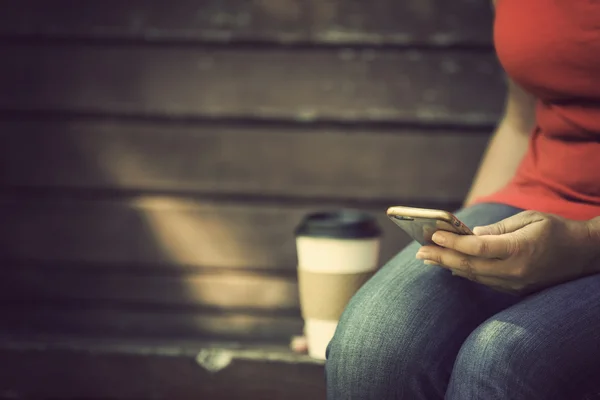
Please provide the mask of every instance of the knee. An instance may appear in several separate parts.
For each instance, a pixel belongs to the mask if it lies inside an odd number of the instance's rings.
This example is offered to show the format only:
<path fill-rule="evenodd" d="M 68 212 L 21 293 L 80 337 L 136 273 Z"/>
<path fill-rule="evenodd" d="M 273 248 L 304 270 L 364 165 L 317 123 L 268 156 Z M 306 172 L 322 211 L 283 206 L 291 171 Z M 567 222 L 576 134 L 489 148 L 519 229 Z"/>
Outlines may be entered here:
<path fill-rule="evenodd" d="M 492 320 L 478 327 L 466 340 L 460 350 L 454 366 L 449 392 L 462 394 L 455 398 L 466 398 L 475 391 L 486 398 L 497 398 L 506 387 L 512 387 L 515 391 L 522 383 L 523 372 L 531 373 L 536 364 L 543 363 L 543 354 L 538 354 L 539 341 L 535 334 L 523 327 L 505 321 Z"/>
<path fill-rule="evenodd" d="M 375 298 L 371 299 L 356 299 L 349 304 L 337 327 L 335 334 L 328 347 L 327 354 L 327 363 L 329 372 L 344 374 L 345 370 L 353 370 L 360 369 L 367 373 L 375 367 L 379 369 L 391 362 L 396 362 L 397 358 L 393 356 L 401 345 L 401 332 L 397 332 L 396 341 L 391 340 L 389 333 L 392 329 L 393 319 L 385 319 L 385 310 L 389 305 L 380 304 Z M 397 328 L 402 331 L 402 325 Z"/>
<path fill-rule="evenodd" d="M 364 300 L 351 303 L 341 319 L 335 334 L 327 349 L 326 375 L 328 399 L 346 398 L 385 399 L 393 397 L 394 389 L 391 385 L 398 385 L 398 380 L 403 376 L 393 371 L 402 370 L 403 359 L 399 353 L 399 348 L 403 345 L 400 334 L 397 341 L 391 340 L 389 321 L 385 321 L 383 313 L 377 310 L 377 304 L 373 301 Z"/>
<path fill-rule="evenodd" d="M 433 354 L 426 353 L 427 343 L 435 333 L 427 331 L 427 322 L 419 319 L 419 314 L 412 312 L 409 302 L 397 301 L 380 287 L 377 292 L 373 291 L 360 294 L 351 301 L 341 319 L 335 334 L 328 347 L 326 367 L 326 375 L 329 398 L 346 398 L 383 399 L 400 397 L 411 393 L 423 387 L 431 387 L 429 366 L 435 363 L 430 359 Z"/>

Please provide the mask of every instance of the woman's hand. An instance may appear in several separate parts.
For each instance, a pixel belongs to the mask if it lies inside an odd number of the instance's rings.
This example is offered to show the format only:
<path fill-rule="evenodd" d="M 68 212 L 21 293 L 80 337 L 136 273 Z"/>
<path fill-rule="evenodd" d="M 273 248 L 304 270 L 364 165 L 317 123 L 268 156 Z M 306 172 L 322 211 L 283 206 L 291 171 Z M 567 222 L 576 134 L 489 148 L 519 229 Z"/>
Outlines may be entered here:
<path fill-rule="evenodd" d="M 568 220 L 557 216 L 530 211 L 525 211 L 495 224 L 474 229 L 475 235 L 463 236 L 443 231 L 436 232 L 433 236 L 433 240 L 438 246 L 423 246 L 415 256 L 430 265 L 437 265 L 452 270 L 455 274 L 505 292 L 525 294 L 563 282 L 576 279 L 590 273 L 589 264 L 600 255 L 600 248 L 597 239 L 591 237 L 597 233 L 591 232 L 588 222 Z"/>

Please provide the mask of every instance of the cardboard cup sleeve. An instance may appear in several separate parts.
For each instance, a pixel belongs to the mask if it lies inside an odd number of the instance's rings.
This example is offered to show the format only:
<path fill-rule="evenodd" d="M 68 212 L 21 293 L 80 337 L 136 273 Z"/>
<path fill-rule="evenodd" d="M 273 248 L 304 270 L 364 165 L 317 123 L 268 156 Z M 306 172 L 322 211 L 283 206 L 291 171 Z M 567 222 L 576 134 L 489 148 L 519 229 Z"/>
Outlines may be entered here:
<path fill-rule="evenodd" d="M 300 300 L 302 315 L 304 319 L 311 319 L 337 321 L 341 315 L 352 296 L 356 293 L 361 286 L 373 276 L 376 271 L 368 271 L 357 273 L 324 273 L 309 271 L 298 269 L 299 291 Z"/>

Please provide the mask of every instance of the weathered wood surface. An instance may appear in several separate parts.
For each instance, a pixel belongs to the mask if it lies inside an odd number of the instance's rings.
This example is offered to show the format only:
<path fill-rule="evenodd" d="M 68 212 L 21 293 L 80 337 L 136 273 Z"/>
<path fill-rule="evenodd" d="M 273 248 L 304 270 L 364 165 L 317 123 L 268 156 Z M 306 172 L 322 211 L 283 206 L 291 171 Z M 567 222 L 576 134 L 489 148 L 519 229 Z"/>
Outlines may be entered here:
<path fill-rule="evenodd" d="M 301 334 L 303 323 L 298 311 L 293 314 L 276 312 L 272 310 L 268 312 L 216 312 L 204 309 L 189 309 L 182 307 L 137 306 L 115 302 L 89 301 L 71 301 L 30 299 L 26 301 L 17 300 L 12 302 L 5 300 L 0 303 L 0 317 L 3 321 L 2 332 L 18 335 L 45 334 L 133 338 L 177 338 L 260 341 L 278 343 L 287 343 L 292 336 Z"/>
<path fill-rule="evenodd" d="M 131 337 L 197 337 L 231 340 L 285 341 L 302 330 L 294 273 L 296 259 L 293 230 L 305 213 L 354 205 L 375 214 L 384 231 L 380 265 L 408 243 L 408 237 L 384 216 L 387 205 L 404 204 L 452 209 L 463 198 L 492 126 L 502 109 L 504 82 L 491 48 L 491 13 L 489 2 L 424 0 L 370 2 L 361 0 L 145 1 L 26 1 L 0 1 L 0 141 L 0 318 L 3 330 L 17 334 L 44 333 Z M 268 389 L 251 367 L 226 375 L 196 378 L 190 359 L 170 361 L 155 354 L 134 360 L 123 354 L 97 359 L 96 353 L 46 348 L 19 354 L 0 346 L 0 398 L 53 393 L 54 397 L 185 398 L 205 393 L 207 398 L 217 398 L 225 384 L 232 398 L 319 398 L 323 393 L 294 391 L 300 383 L 278 378 L 279 369 L 270 372 Z M 29 385 L 33 371 L 43 371 L 39 387 Z"/>
<path fill-rule="evenodd" d="M 180 307 L 186 309 L 197 309 L 208 308 L 215 311 L 267 311 L 297 313 L 299 307 L 297 282 L 295 273 L 280 275 L 242 271 L 207 271 L 199 269 L 193 273 L 159 273 L 122 270 L 101 271 L 78 268 L 63 269 L 47 265 L 43 266 L 5 265 L 0 272 L 0 301 L 21 301 L 25 302 L 35 300 L 61 301 L 76 300 L 109 302 L 126 306 L 145 306 L 149 309 L 155 306 L 159 309 Z"/>
<path fill-rule="evenodd" d="M 234 118 L 287 120 L 301 122 L 320 120 L 347 121 L 370 121 L 478 125 L 492 125 L 497 121 L 502 105 L 504 82 L 494 55 L 490 53 L 445 51 L 425 52 L 418 51 L 298 49 L 212 48 L 177 46 L 127 46 L 99 45 L 84 46 L 56 44 L 9 45 L 0 46 L 0 88 L 0 110 L 40 110 L 115 115 L 160 116 L 171 118 Z"/>
<path fill-rule="evenodd" d="M 148 399 L 183 400 L 192 399 L 231 400 L 240 399 L 297 400 L 312 399 L 317 400 L 325 398 L 325 385 L 322 363 L 308 361 L 306 356 L 294 356 L 282 348 L 255 346 L 224 347 L 211 344 L 146 343 L 139 340 L 127 342 L 85 341 L 74 337 L 54 344 L 55 338 L 40 340 L 0 340 L 0 398 L 13 400 L 30 399 Z"/>
<path fill-rule="evenodd" d="M 263 0 L 193 1 L 189 0 L 165 1 L 118 0 L 92 1 L 55 0 L 51 2 L 30 0 L 0 2 L 3 11 L 0 15 L 0 36 L 36 36 L 75 38 L 141 39 L 149 41 L 188 41 L 292 43 L 394 45 L 430 45 L 434 46 L 465 45 L 489 46 L 491 42 L 492 13 L 489 1 L 408 0 L 404 1 L 385 0 L 373 2 L 360 0 Z"/>
<path fill-rule="evenodd" d="M 488 138 L 485 131 L 472 132 L 441 130 L 362 127 L 324 127 L 216 124 L 185 124 L 115 121 L 68 120 L 0 120 L 0 171 L 0 184 L 16 187 L 43 187 L 115 190 L 133 190 L 150 192 L 258 196 L 282 196 L 309 199 L 337 199 L 403 201 L 426 201 L 459 204 L 465 195 Z"/>
<path fill-rule="evenodd" d="M 45 198 L 41 196 L 2 196 L 0 200 L 2 227 L 0 231 L 0 254 L 6 259 L 78 264 L 83 269 L 88 265 L 102 265 L 108 268 L 166 268 L 170 266 L 246 268 L 281 269 L 293 270 L 296 265 L 295 240 L 292 232 L 300 221 L 309 211 L 342 208 L 343 204 L 321 207 L 317 205 L 281 205 L 265 203 L 250 205 L 220 201 L 196 200 L 157 196 L 141 196 L 137 198 L 81 201 L 77 199 Z M 383 230 L 382 261 L 390 257 L 408 242 L 408 236 L 388 220 L 384 208 L 364 210 L 376 216 Z"/>

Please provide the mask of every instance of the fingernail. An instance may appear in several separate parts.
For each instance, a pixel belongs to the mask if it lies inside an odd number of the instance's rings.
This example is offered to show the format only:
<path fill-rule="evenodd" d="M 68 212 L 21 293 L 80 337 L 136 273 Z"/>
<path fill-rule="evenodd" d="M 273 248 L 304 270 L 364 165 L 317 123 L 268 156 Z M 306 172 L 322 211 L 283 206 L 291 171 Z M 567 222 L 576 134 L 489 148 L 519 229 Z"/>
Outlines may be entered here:
<path fill-rule="evenodd" d="M 428 260 L 426 260 L 422 262 L 426 265 L 436 266 L 439 265 L 438 263 Z"/>
<path fill-rule="evenodd" d="M 416 254 L 416 258 L 419 259 L 426 259 L 427 257 L 427 252 L 422 250 L 419 250 Z"/>
<path fill-rule="evenodd" d="M 443 245 L 445 242 L 445 237 L 441 234 L 438 232 L 437 232 L 433 234 L 432 239 L 435 243 L 439 245 Z"/>

